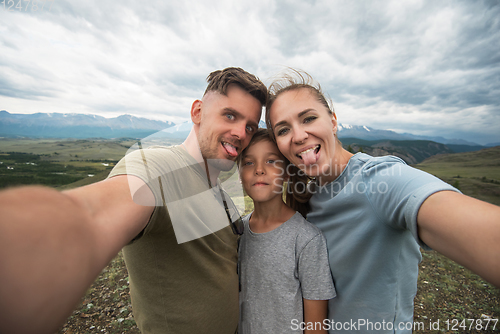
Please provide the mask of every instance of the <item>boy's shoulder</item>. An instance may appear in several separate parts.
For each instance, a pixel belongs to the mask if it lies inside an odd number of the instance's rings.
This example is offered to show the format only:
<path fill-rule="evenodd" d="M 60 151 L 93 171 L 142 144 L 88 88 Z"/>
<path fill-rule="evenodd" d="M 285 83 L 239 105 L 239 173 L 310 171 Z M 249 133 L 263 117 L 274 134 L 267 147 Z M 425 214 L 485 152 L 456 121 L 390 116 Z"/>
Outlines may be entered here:
<path fill-rule="evenodd" d="M 326 244 L 325 238 L 320 229 L 307 220 L 297 211 L 288 221 L 283 223 L 288 225 L 292 229 L 295 236 L 295 241 L 296 253 L 299 254 L 309 245 L 314 244 Z"/>
<path fill-rule="evenodd" d="M 278 229 L 287 234 L 295 234 L 298 241 L 307 242 L 319 235 L 323 238 L 323 235 L 320 229 L 310 222 L 308 221 L 297 211 L 291 218 L 284 222 L 282 226 Z M 252 212 L 241 218 L 245 224 L 245 229 L 248 228 L 250 218 L 253 212 Z"/>
<path fill-rule="evenodd" d="M 302 237 L 308 239 L 312 239 L 318 235 L 322 235 L 321 230 L 316 226 L 310 222 L 305 219 L 299 212 L 296 212 L 289 220 L 284 223 L 297 230 L 298 234 L 298 237 Z"/>

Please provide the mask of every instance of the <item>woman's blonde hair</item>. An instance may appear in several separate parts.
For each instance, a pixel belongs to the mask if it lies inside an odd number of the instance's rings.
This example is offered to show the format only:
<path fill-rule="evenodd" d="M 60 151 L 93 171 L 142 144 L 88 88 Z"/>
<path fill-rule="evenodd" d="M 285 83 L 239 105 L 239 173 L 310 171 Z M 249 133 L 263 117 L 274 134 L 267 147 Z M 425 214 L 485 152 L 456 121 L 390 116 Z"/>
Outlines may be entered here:
<path fill-rule="evenodd" d="M 278 96 L 285 92 L 302 89 L 308 89 L 326 109 L 330 115 L 334 116 L 335 114 L 332 102 L 330 98 L 326 97 L 321 88 L 320 84 L 316 81 L 305 71 L 289 68 L 287 71 L 277 76 L 269 86 L 266 107 L 266 112 L 265 119 L 267 128 L 271 131 L 271 134 L 274 140 L 274 133 L 272 130 L 272 125 L 270 119 L 270 111 L 273 104 L 276 100 Z"/>

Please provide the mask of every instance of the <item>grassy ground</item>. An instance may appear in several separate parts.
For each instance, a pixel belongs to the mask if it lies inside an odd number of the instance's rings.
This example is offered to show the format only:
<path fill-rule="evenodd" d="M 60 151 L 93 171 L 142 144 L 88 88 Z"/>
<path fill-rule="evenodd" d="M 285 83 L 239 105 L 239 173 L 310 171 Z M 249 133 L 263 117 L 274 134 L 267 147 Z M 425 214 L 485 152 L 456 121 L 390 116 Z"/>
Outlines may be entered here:
<path fill-rule="evenodd" d="M 424 252 L 419 274 L 418 291 L 415 301 L 415 323 L 424 325 L 424 329 L 416 329 L 414 333 L 500 333 L 500 322 L 493 331 L 491 321 L 489 329 L 477 330 L 466 319 L 474 319 L 485 327 L 488 318 L 500 319 L 500 290 L 485 282 L 476 275 L 435 252 Z M 128 275 L 120 253 L 101 273 L 68 320 L 57 333 L 139 333 L 132 316 L 128 284 Z M 19 140 L 0 140 L 0 161 L 5 161 L 5 165 L 0 170 L 7 165 L 7 158 L 12 157 L 6 152 L 20 152 L 38 155 L 40 161 L 46 161 L 59 168 L 70 165 L 78 172 L 77 168 L 83 168 L 85 172 L 77 182 L 60 185 L 60 180 L 56 179 L 52 185 L 65 189 L 98 181 L 106 177 L 114 160 L 118 160 L 133 143 L 128 141 L 81 141 Z M 500 205 L 500 150 L 492 149 L 481 153 L 474 152 L 457 155 L 449 155 L 431 158 L 416 166 L 433 174 L 458 187 L 466 194 Z M 29 161 L 25 161 L 18 156 L 14 163 L 24 164 L 35 161 L 36 158 L 25 156 Z M 26 165 L 26 173 L 38 173 L 37 166 Z M 251 209 L 251 201 L 247 196 L 244 200 L 247 211 Z M 93 168 L 94 177 L 84 176 Z M 433 330 L 431 326 L 436 325 L 439 319 L 439 330 Z M 111 160 L 110 166 L 104 166 L 102 161 Z"/>

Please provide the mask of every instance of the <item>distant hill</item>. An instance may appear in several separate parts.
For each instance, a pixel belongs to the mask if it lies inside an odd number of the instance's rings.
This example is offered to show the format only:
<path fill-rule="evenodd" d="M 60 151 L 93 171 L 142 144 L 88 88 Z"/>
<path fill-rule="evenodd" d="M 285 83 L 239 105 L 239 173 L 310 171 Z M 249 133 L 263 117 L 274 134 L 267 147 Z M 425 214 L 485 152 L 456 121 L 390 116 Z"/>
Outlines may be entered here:
<path fill-rule="evenodd" d="M 358 138 L 366 140 L 378 140 L 382 139 L 393 140 L 421 140 L 432 141 L 444 144 L 460 145 L 479 146 L 484 147 L 478 144 L 459 139 L 449 139 L 437 136 L 436 137 L 415 135 L 408 133 L 399 133 L 389 130 L 381 130 L 375 129 L 365 126 L 351 125 L 339 123 L 338 127 L 339 133 L 339 138 Z"/>
<path fill-rule="evenodd" d="M 500 205 L 500 146 L 488 148 L 473 152 L 438 155 L 433 156 L 414 166 L 436 176 L 457 188 L 465 194 L 488 202 L 496 205 Z"/>
<path fill-rule="evenodd" d="M 495 146 L 497 147 L 486 148 L 478 151 L 462 153 L 451 154 L 445 155 L 433 156 L 427 159 L 423 162 L 424 164 L 431 163 L 460 163 L 461 166 L 476 167 L 482 167 L 486 166 L 499 167 L 498 171 L 500 172 L 500 146 Z"/>
<path fill-rule="evenodd" d="M 126 115 L 122 115 L 114 118 L 106 118 L 101 116 L 84 114 L 41 113 L 29 114 L 13 114 L 3 110 L 0 114 L 0 137 L 61 138 L 72 138 L 77 139 L 100 138 L 108 139 L 125 138 L 142 139 L 143 143 L 152 145 L 164 142 L 166 140 L 185 140 L 193 125 L 190 121 L 178 124 Z M 379 130 L 365 126 L 338 124 L 338 136 L 346 146 L 351 145 L 351 150 L 357 151 L 361 150 L 373 155 L 384 155 L 389 154 L 401 157 L 409 164 L 417 163 L 435 154 L 476 151 L 485 147 L 477 144 L 461 140 L 438 137 L 426 137 L 405 133 L 401 134 L 390 130 Z M 261 120 L 258 127 L 265 127 L 265 123 Z"/>
<path fill-rule="evenodd" d="M 0 112 L 0 136 L 7 137 L 27 137 L 50 138 L 75 138 L 79 139 L 88 138 L 103 138 L 107 139 L 124 137 L 139 138 L 144 138 L 156 132 L 170 127 L 174 125 L 172 122 L 168 122 L 153 120 L 127 115 L 123 115 L 113 118 L 107 118 L 95 115 L 67 113 L 69 114 L 55 113 L 12 114 L 4 110 Z"/>
<path fill-rule="evenodd" d="M 426 159 L 437 154 L 441 154 L 454 153 L 447 145 L 431 141 L 417 140 L 376 140 L 372 141 L 357 139 L 359 138 L 342 138 L 341 141 L 345 149 L 353 153 L 362 152 L 375 156 L 393 155 L 401 158 L 408 164 L 415 164 L 421 162 Z"/>

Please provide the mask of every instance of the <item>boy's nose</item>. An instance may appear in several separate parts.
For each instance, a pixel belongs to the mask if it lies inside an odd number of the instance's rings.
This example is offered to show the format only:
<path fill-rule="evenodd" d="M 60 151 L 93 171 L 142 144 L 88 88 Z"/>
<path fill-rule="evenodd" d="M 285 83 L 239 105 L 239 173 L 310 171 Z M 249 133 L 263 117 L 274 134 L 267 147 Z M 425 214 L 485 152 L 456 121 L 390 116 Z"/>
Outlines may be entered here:
<path fill-rule="evenodd" d="M 263 167 L 262 169 L 260 166 L 257 166 L 255 170 L 255 174 L 258 175 L 263 175 L 264 173 Z"/>

